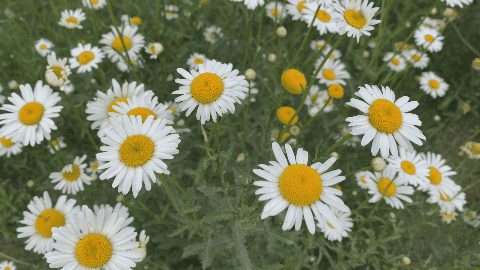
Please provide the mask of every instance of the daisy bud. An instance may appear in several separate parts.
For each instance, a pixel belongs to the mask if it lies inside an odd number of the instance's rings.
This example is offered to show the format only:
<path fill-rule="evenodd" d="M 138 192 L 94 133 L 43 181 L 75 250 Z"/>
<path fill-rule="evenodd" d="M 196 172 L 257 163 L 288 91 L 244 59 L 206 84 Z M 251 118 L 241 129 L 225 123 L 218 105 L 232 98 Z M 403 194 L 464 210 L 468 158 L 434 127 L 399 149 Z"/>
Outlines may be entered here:
<path fill-rule="evenodd" d="M 240 153 L 237 157 L 236 161 L 239 162 L 244 160 L 245 158 L 244 154 L 242 153 Z"/>
<path fill-rule="evenodd" d="M 314 257 L 310 257 L 310 261 L 312 262 L 316 259 Z"/>
<path fill-rule="evenodd" d="M 288 142 L 287 140 L 287 144 L 292 145 L 296 145 L 296 139 L 295 138 L 291 138 L 291 140 L 290 138 Z"/>
<path fill-rule="evenodd" d="M 173 81 L 173 75 L 171 74 L 169 74 L 166 79 L 166 81 Z"/>
<path fill-rule="evenodd" d="M 299 134 L 300 130 L 298 126 L 294 125 L 290 127 L 290 133 L 295 136 Z"/>
<path fill-rule="evenodd" d="M 333 84 L 328 87 L 328 93 L 329 97 L 336 99 L 342 98 L 344 94 L 344 90 L 342 86 L 338 84 Z"/>
<path fill-rule="evenodd" d="M 472 67 L 477 70 L 480 70 L 480 58 L 475 58 L 472 63 Z"/>
<path fill-rule="evenodd" d="M 454 18 L 458 15 L 456 11 L 450 8 L 448 8 L 443 12 L 443 16 L 449 18 L 451 20 L 456 19 Z"/>
<path fill-rule="evenodd" d="M 271 62 L 275 62 L 276 60 L 276 55 L 272 53 L 273 54 L 269 54 L 268 56 L 268 60 Z"/>
<path fill-rule="evenodd" d="M 119 194 L 116 198 L 117 203 L 118 202 L 120 202 L 124 199 L 124 195 L 123 194 Z"/>
<path fill-rule="evenodd" d="M 464 154 L 464 152 L 463 151 L 459 151 L 458 154 L 458 156 L 463 156 Z"/>
<path fill-rule="evenodd" d="M 373 168 L 373 170 L 377 172 L 381 172 L 385 169 L 386 165 L 386 161 L 382 158 L 380 157 L 376 157 L 372 159 L 371 164 Z"/>
<path fill-rule="evenodd" d="M 410 22 L 406 22 L 405 25 L 408 29 L 409 28 L 411 27 L 411 23 Z"/>
<path fill-rule="evenodd" d="M 435 121 L 440 121 L 441 117 L 439 115 L 435 115 L 434 118 Z"/>
<path fill-rule="evenodd" d="M 369 57 L 369 52 L 368 51 L 364 51 L 363 54 L 363 55 L 365 58 Z"/>
<path fill-rule="evenodd" d="M 329 155 L 332 157 L 334 157 L 338 159 L 339 158 L 339 154 L 337 152 L 333 152 Z"/>
<path fill-rule="evenodd" d="M 287 34 L 287 29 L 285 27 L 281 26 L 277 28 L 276 32 L 279 37 L 285 37 Z"/>
<path fill-rule="evenodd" d="M 288 69 L 282 73 L 281 80 L 281 82 L 285 89 L 289 92 L 293 94 L 301 94 L 306 87 L 307 86 L 307 82 L 303 73 L 298 70 L 294 69 Z"/>
<path fill-rule="evenodd" d="M 376 41 L 370 41 L 368 44 L 369 47 L 371 48 L 375 48 L 376 46 Z"/>
<path fill-rule="evenodd" d="M 245 75 L 246 79 L 251 81 L 255 79 L 256 75 L 256 72 L 252 69 L 248 69 L 245 71 Z"/>
<path fill-rule="evenodd" d="M 355 196 L 359 193 L 357 191 L 353 191 L 352 194 L 354 196 Z"/>
<path fill-rule="evenodd" d="M 33 187 L 34 183 L 34 181 L 32 180 L 28 180 L 27 183 L 27 187 Z"/>
<path fill-rule="evenodd" d="M 97 180 L 98 176 L 98 175 L 94 173 L 92 174 L 91 175 L 92 181 L 93 181 Z"/>
<path fill-rule="evenodd" d="M 433 14 L 433 15 L 437 13 L 437 9 L 435 6 L 433 9 L 432 7 L 431 14 Z"/>
<path fill-rule="evenodd" d="M 412 262 L 411 261 L 408 257 L 405 257 L 402 259 L 405 264 L 408 265 Z"/>

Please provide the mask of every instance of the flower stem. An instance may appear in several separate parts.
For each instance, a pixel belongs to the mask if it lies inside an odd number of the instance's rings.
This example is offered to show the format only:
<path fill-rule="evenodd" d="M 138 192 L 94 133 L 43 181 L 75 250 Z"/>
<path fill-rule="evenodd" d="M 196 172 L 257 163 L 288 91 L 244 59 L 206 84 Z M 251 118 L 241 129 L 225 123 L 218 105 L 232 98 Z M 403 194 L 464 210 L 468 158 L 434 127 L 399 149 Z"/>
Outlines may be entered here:
<path fill-rule="evenodd" d="M 349 135 L 345 136 L 340 140 L 333 145 L 324 152 L 318 159 L 312 161 L 315 162 L 321 160 L 322 158 L 326 156 L 342 144 L 347 141 L 351 139 L 354 136 L 351 134 L 347 134 Z"/>
<path fill-rule="evenodd" d="M 172 202 L 173 205 L 177 212 L 186 219 L 189 220 L 188 218 L 183 212 L 178 205 L 178 204 L 166 180 L 160 174 L 156 174 L 157 176 L 160 180 L 167 193 L 167 194 Z"/>
<path fill-rule="evenodd" d="M 291 62 L 291 65 L 294 65 L 296 60 L 303 48 L 308 38 L 310 33 L 313 28 L 313 25 L 316 18 L 316 13 L 317 14 L 319 10 L 321 5 L 318 5 L 317 9 L 314 14 L 315 14 L 315 15 L 310 23 L 309 27 L 303 41 L 302 42 L 297 52 L 293 58 Z"/>

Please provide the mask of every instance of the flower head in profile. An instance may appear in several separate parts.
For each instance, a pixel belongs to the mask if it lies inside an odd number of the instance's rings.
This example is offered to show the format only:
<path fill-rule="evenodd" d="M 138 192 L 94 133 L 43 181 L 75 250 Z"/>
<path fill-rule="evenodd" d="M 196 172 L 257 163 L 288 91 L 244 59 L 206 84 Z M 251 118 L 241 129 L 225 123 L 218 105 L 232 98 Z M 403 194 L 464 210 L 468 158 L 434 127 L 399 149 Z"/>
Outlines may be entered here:
<path fill-rule="evenodd" d="M 248 9 L 253 10 L 258 6 L 262 6 L 266 3 L 265 2 L 264 0 L 232 0 L 230 1 L 239 2 L 244 2 L 245 5 Z"/>
<path fill-rule="evenodd" d="M 361 36 L 364 35 L 371 36 L 370 32 L 374 29 L 373 25 L 380 23 L 382 21 L 373 19 L 374 15 L 380 9 L 377 7 L 373 8 L 373 2 L 369 3 L 368 0 L 339 0 L 338 3 L 333 4 L 333 8 L 339 13 L 334 13 L 333 17 L 337 23 L 338 31 L 340 35 L 348 34 L 346 36 L 356 38 L 358 43 Z"/>
<path fill-rule="evenodd" d="M 461 212 L 464 210 L 464 206 L 466 203 L 466 195 L 464 192 L 460 192 L 462 188 L 458 185 L 455 185 L 451 196 L 442 192 L 439 192 L 432 190 L 429 191 L 430 196 L 427 200 L 428 203 L 437 203 L 440 207 L 441 211 L 453 212 L 453 211 L 457 210 Z"/>
<path fill-rule="evenodd" d="M 330 241 L 337 241 L 341 242 L 343 238 L 348 237 L 348 232 L 350 232 L 353 225 L 352 218 L 350 217 L 351 213 L 349 212 L 342 212 L 331 206 L 328 207 L 334 215 L 343 225 L 343 229 L 338 229 L 334 227 L 329 223 L 325 221 L 326 222 L 321 222 L 317 224 L 317 228 L 318 226 L 324 234 L 325 237 Z M 322 228 L 320 224 L 324 224 Z"/>
<path fill-rule="evenodd" d="M 51 86 L 60 87 L 69 82 L 68 77 L 71 73 L 70 68 L 67 64 L 67 58 L 60 59 L 59 57 L 57 60 L 55 52 L 53 52 L 47 56 L 48 66 L 47 64 L 45 76 L 47 83 L 51 85 Z"/>
<path fill-rule="evenodd" d="M 476 142 L 467 142 L 465 145 L 460 147 L 461 150 L 467 154 L 470 159 L 480 159 L 480 143 Z"/>
<path fill-rule="evenodd" d="M 158 55 L 164 50 L 164 48 L 162 44 L 158 42 L 148 44 L 145 48 L 145 52 L 149 54 L 150 54 L 150 59 L 157 59 Z"/>
<path fill-rule="evenodd" d="M 61 12 L 61 16 L 60 20 L 58 24 L 69 29 L 75 29 L 73 28 L 81 29 L 83 28 L 81 24 L 81 22 L 85 20 L 86 19 L 85 14 L 82 10 L 82 9 L 79 8 L 74 11 L 72 10 L 65 10 Z"/>
<path fill-rule="evenodd" d="M 164 15 L 167 20 L 170 20 L 178 18 L 179 15 L 178 14 L 179 8 L 177 6 L 173 5 L 166 5 L 165 8 L 165 13 Z"/>
<path fill-rule="evenodd" d="M 48 148 L 50 153 L 53 154 L 55 154 L 55 151 L 60 151 L 58 150 L 63 149 L 67 147 L 67 145 L 64 141 L 64 137 L 59 137 L 54 140 L 50 141 L 47 147 Z"/>
<path fill-rule="evenodd" d="M 10 89 L 15 90 L 13 89 L 17 89 L 19 88 L 19 84 L 16 82 L 18 81 L 12 80 L 8 83 Z"/>
<path fill-rule="evenodd" d="M 142 19 L 141 18 L 137 16 L 131 17 L 126 14 L 125 14 L 121 16 L 121 20 L 124 24 L 128 25 L 133 28 L 137 28 L 141 25 L 142 21 Z"/>
<path fill-rule="evenodd" d="M 369 186 L 368 181 L 370 181 L 375 178 L 375 176 L 372 172 L 368 171 L 362 171 L 355 173 L 355 178 L 359 187 L 363 189 L 368 189 L 370 185 Z"/>

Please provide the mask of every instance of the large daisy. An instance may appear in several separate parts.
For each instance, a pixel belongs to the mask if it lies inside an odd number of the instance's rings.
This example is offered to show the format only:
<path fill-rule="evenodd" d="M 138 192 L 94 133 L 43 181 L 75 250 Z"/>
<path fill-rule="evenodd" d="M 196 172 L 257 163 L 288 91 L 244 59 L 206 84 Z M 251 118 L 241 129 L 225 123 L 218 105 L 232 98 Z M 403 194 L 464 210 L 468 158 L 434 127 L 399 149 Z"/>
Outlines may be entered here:
<path fill-rule="evenodd" d="M 427 178 L 430 180 L 419 184 L 418 190 L 427 191 L 433 194 L 441 194 L 444 196 L 449 195 L 451 198 L 454 194 L 457 186 L 455 182 L 449 177 L 457 174 L 457 172 L 453 171 L 451 167 L 447 165 L 443 165 L 447 162 L 440 154 L 430 153 L 432 152 L 427 152 L 425 159 L 427 164 L 427 168 L 430 170 Z"/>
<path fill-rule="evenodd" d="M 136 56 L 144 46 L 145 43 L 144 38 L 141 34 L 135 34 L 138 29 L 137 27 L 132 27 L 128 25 L 119 28 L 119 30 L 123 36 L 123 44 L 115 27 L 111 27 L 111 32 L 102 35 L 102 39 L 98 42 L 101 44 L 104 44 L 103 50 L 111 60 L 112 62 L 116 62 L 122 58 L 119 54 L 120 52 L 123 57 L 128 53 L 129 57 L 132 58 Z"/>
<path fill-rule="evenodd" d="M 299 20 L 303 20 L 303 16 L 308 8 L 306 5 L 307 1 L 305 0 L 287 0 L 288 2 L 285 7 L 286 10 L 288 14 L 292 16 L 292 20 L 296 21 Z M 309 21 L 311 22 L 312 17 Z"/>
<path fill-rule="evenodd" d="M 137 235 L 135 228 L 122 226 L 125 218 L 120 216 L 115 212 L 108 214 L 103 209 L 96 214 L 84 204 L 81 211 L 69 216 L 71 226 L 51 229 L 53 233 L 52 237 L 56 240 L 53 246 L 55 251 L 44 254 L 49 264 L 50 268 L 62 268 L 62 270 L 73 269 L 86 269 L 90 270 L 99 269 L 130 269 L 136 265 L 134 261 L 141 258 L 142 254 L 133 250 L 140 244 L 133 241 Z"/>
<path fill-rule="evenodd" d="M 33 146 L 40 143 L 45 138 L 50 141 L 50 136 L 51 130 L 56 130 L 57 127 L 51 118 L 58 117 L 63 106 L 54 106 L 61 100 L 57 93 L 53 93 L 52 89 L 47 85 L 43 85 L 42 81 L 37 81 L 34 91 L 29 84 L 21 85 L 20 89 L 22 97 L 14 93 L 7 99 L 14 104 L 4 104 L 0 109 L 8 112 L 0 115 L 0 124 L 4 125 L 0 133 L 0 137 L 11 138 L 13 142 L 21 142 L 25 145 L 29 144 Z"/>
<path fill-rule="evenodd" d="M 314 25 L 319 32 L 321 36 L 327 33 L 338 33 L 338 27 L 336 22 L 333 18 L 333 14 L 336 13 L 332 8 L 325 6 L 321 6 L 316 15 L 315 12 L 320 4 L 314 3 L 309 3 L 305 4 L 306 9 L 303 9 L 303 18 L 302 20 L 309 24 L 313 21 L 313 27 Z"/>
<path fill-rule="evenodd" d="M 243 75 L 237 76 L 239 71 L 233 68 L 233 64 L 224 64 L 210 59 L 206 64 L 200 64 L 198 71 L 192 70 L 189 72 L 180 68 L 176 69 L 185 79 L 176 79 L 175 82 L 182 85 L 178 90 L 173 92 L 172 94 L 182 95 L 175 99 L 175 102 L 179 102 L 182 111 L 187 110 L 186 116 L 190 115 L 194 109 L 198 106 L 196 116 L 197 120 L 200 120 L 202 125 L 212 117 L 213 121 L 217 122 L 217 115 L 221 116 L 229 111 L 233 114 L 235 111 L 235 103 L 241 104 L 240 100 L 246 98 L 248 91 L 248 83 Z"/>
<path fill-rule="evenodd" d="M 105 0 L 82 0 L 82 4 L 90 9 L 100 9 L 107 5 L 107 1 Z"/>
<path fill-rule="evenodd" d="M 187 64 L 191 70 L 192 69 L 198 70 L 200 64 L 204 64 L 209 60 L 204 54 L 194 53 L 189 57 L 188 61 L 187 59 Z"/>
<path fill-rule="evenodd" d="M 397 143 L 409 152 L 413 152 L 413 148 L 410 142 L 411 141 L 418 145 L 424 145 L 420 139 L 426 139 L 422 132 L 416 126 L 420 126 L 421 122 L 416 114 L 408 113 L 420 104 L 416 101 L 408 101 L 410 97 L 404 96 L 395 101 L 395 95 L 393 91 L 387 87 L 382 87 L 382 91 L 376 86 L 365 85 L 365 87 L 359 87 L 360 90 L 354 94 L 363 99 L 364 101 L 353 98 L 345 104 L 358 109 L 364 114 L 346 118 L 346 120 L 352 128 L 351 135 L 358 135 L 365 134 L 362 139 L 361 144 L 363 147 L 373 140 L 372 144 L 371 153 L 375 156 L 380 151 L 383 159 L 388 158 L 390 151 L 394 159 L 398 157 Z"/>
<path fill-rule="evenodd" d="M 274 216 L 278 214 L 288 207 L 282 230 L 290 230 L 295 224 L 295 229 L 300 230 L 303 218 L 311 235 L 315 233 L 315 223 L 312 211 L 319 222 L 321 227 L 325 226 L 325 222 L 327 222 L 339 230 L 343 230 L 343 225 L 335 216 L 329 208 L 330 205 L 343 212 L 350 212 L 350 210 L 338 196 L 342 196 L 342 192 L 330 186 L 334 185 L 344 180 L 345 176 L 339 176 L 342 170 L 337 170 L 326 172 L 333 164 L 337 160 L 333 156 L 324 163 L 317 162 L 307 167 L 308 159 L 308 153 L 299 147 L 296 157 L 290 145 L 286 144 L 285 149 L 287 154 L 286 158 L 279 144 L 275 142 L 272 145 L 274 155 L 277 161 L 270 161 L 270 165 L 259 164 L 262 169 L 254 169 L 253 172 L 257 175 L 265 179 L 267 181 L 255 181 L 253 184 L 260 187 L 254 194 L 263 194 L 259 198 L 260 201 L 270 200 L 265 206 L 262 213 L 261 218 L 264 219 L 270 216 Z"/>
<path fill-rule="evenodd" d="M 414 151 L 410 153 L 401 147 L 399 149 L 399 157 L 395 158 L 388 157 L 387 160 L 392 167 L 398 172 L 400 177 L 406 180 L 410 185 L 417 186 L 422 183 L 428 182 L 429 170 L 425 161 L 420 154 L 418 154 Z"/>
<path fill-rule="evenodd" d="M 419 68 L 423 69 L 427 67 L 430 59 L 426 53 L 419 52 L 418 50 L 414 49 L 409 49 L 411 50 L 407 50 L 402 53 L 405 58 L 408 62 L 412 63 L 414 68 Z"/>
<path fill-rule="evenodd" d="M 339 13 L 333 13 L 333 18 L 337 22 L 338 32 L 341 36 L 346 33 L 348 37 L 355 37 L 358 43 L 361 35 L 371 36 L 370 32 L 375 28 L 372 26 L 382 22 L 379 20 L 374 20 L 373 18 L 375 14 L 379 9 L 378 7 L 373 8 L 373 2 L 369 3 L 368 0 L 345 0 L 339 0 L 339 2 L 332 5 L 334 9 Z"/>
<path fill-rule="evenodd" d="M 136 116 L 138 117 L 123 115 L 121 123 L 112 119 L 111 123 L 112 129 L 104 129 L 106 136 L 101 139 L 105 145 L 100 148 L 102 152 L 96 155 L 98 160 L 108 162 L 98 168 L 101 169 L 108 169 L 98 177 L 103 180 L 115 177 L 111 187 L 118 187 L 119 192 L 126 194 L 131 190 L 136 198 L 142 187 L 143 182 L 147 191 L 151 189 L 151 181 L 155 184 L 156 180 L 155 173 L 160 173 L 169 174 L 167 166 L 163 161 L 165 159 L 173 159 L 173 155 L 178 153 L 177 147 L 180 142 L 179 135 L 175 133 L 174 127 L 166 126 L 167 119 L 159 119 L 155 120 L 153 115 L 148 116 L 144 123 L 140 115 Z"/>
<path fill-rule="evenodd" d="M 36 41 L 35 46 L 36 51 L 43 57 L 44 57 L 51 53 L 51 48 L 54 46 L 52 42 L 46 39 L 42 38 L 40 38 L 40 39 Z"/>
<path fill-rule="evenodd" d="M 396 54 L 392 52 L 387 52 L 389 53 L 386 53 L 383 59 L 383 61 L 388 62 L 387 67 L 396 72 L 398 72 L 402 71 L 406 68 L 407 64 L 405 59 L 400 55 Z"/>
<path fill-rule="evenodd" d="M 60 20 L 58 24 L 69 29 L 73 29 L 76 28 L 80 29 L 84 28 L 79 24 L 86 19 L 85 14 L 82 10 L 82 9 L 79 8 L 74 11 L 72 10 L 65 10 L 61 12 L 61 16 Z"/>
<path fill-rule="evenodd" d="M 53 52 L 47 56 L 48 66 L 47 64 L 45 76 L 47 83 L 51 85 L 56 87 L 60 87 L 69 82 L 68 77 L 71 73 L 70 69 L 68 65 L 66 65 L 67 61 L 67 58 L 60 59 L 59 57 L 57 60 L 55 52 Z"/>
<path fill-rule="evenodd" d="M 425 48 L 430 52 L 438 52 L 442 50 L 443 46 L 443 41 L 441 41 L 445 38 L 439 34 L 441 33 L 437 30 L 432 28 L 420 28 L 415 31 L 414 35 L 415 41 L 417 46 Z"/>
<path fill-rule="evenodd" d="M 420 77 L 419 79 L 420 87 L 423 91 L 430 95 L 435 99 L 437 96 L 440 97 L 444 96 L 446 92 L 449 88 L 449 86 L 442 78 L 438 76 L 433 72 L 423 72 Z"/>
<path fill-rule="evenodd" d="M 24 218 L 19 222 L 27 226 L 17 228 L 18 238 L 30 237 L 25 241 L 26 245 L 25 250 L 33 250 L 33 252 L 40 254 L 44 254 L 53 250 L 54 239 L 52 237 L 52 228 L 57 227 L 70 226 L 68 218 L 69 213 L 74 213 L 80 210 L 79 206 L 75 206 L 76 200 L 71 198 L 67 200 L 67 196 L 63 195 L 59 197 L 54 207 L 52 207 L 52 202 L 47 191 L 44 191 L 43 198 L 35 196 L 28 206 L 29 211 L 23 211 Z"/>
<path fill-rule="evenodd" d="M 173 124 L 173 117 L 172 112 L 169 108 L 169 106 L 158 102 L 158 97 L 150 95 L 141 95 L 137 96 L 128 97 L 126 102 L 120 101 L 112 107 L 115 112 L 109 112 L 110 117 L 115 117 L 119 121 L 122 115 L 131 115 L 136 116 L 140 115 L 142 119 L 144 123 L 149 115 L 153 115 L 155 120 L 161 118 L 166 119 L 168 124 Z"/>
<path fill-rule="evenodd" d="M 77 73 L 81 73 L 90 72 L 93 68 L 98 70 L 98 64 L 101 63 L 105 55 L 98 47 L 88 44 L 82 45 L 80 42 L 77 47 L 71 50 L 72 58 L 69 59 L 70 67 L 73 69 L 78 67 Z"/>
<path fill-rule="evenodd" d="M 85 174 L 84 169 L 88 166 L 83 163 L 86 158 L 86 154 L 81 157 L 75 157 L 74 162 L 65 166 L 61 172 L 57 172 L 51 173 L 49 177 L 52 179 L 51 183 L 57 183 L 54 189 L 63 191 L 61 193 L 72 194 L 74 195 L 78 192 L 84 190 L 83 184 L 90 185 L 92 180 L 91 176 Z"/>
<path fill-rule="evenodd" d="M 321 70 L 319 72 L 317 76 L 320 84 L 325 84 L 329 86 L 333 84 L 346 85 L 345 79 L 350 79 L 351 77 L 348 71 L 346 71 L 345 66 L 340 60 L 336 60 L 331 58 L 329 58 L 325 63 Z M 316 60 L 315 69 L 319 67 L 324 58 L 323 56 Z"/>
<path fill-rule="evenodd" d="M 343 224 L 343 229 L 338 229 L 334 227 L 328 222 L 318 223 L 317 225 L 321 230 L 325 237 L 330 241 L 341 241 L 344 237 L 348 237 L 348 232 L 350 232 L 353 225 L 352 218 L 350 218 L 351 212 L 342 212 L 333 207 L 329 207 L 334 216 Z M 322 228 L 320 224 L 324 224 Z"/>
<path fill-rule="evenodd" d="M 15 155 L 19 154 L 22 150 L 23 145 L 21 143 L 17 142 L 12 142 L 12 140 L 10 139 L 6 139 L 5 137 L 1 137 L 0 140 L 0 157 L 6 155 L 9 159 L 12 154 Z M 0 128 L 0 132 L 1 134 L 1 130 Z"/>

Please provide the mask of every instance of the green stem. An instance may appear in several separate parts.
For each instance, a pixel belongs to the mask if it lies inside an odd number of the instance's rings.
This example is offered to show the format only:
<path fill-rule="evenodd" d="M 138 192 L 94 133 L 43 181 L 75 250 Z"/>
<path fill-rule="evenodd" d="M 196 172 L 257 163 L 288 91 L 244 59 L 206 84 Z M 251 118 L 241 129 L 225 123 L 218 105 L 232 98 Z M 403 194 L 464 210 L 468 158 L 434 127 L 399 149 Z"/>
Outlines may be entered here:
<path fill-rule="evenodd" d="M 173 205 L 177 212 L 186 219 L 189 220 L 185 215 L 178 205 L 178 204 L 168 184 L 165 180 L 162 175 L 158 174 L 156 174 L 157 176 L 160 180 L 167 193 L 167 194 L 172 202 Z"/>
<path fill-rule="evenodd" d="M 311 31 L 312 31 L 314 22 L 316 18 L 316 16 L 313 16 L 313 17 L 312 21 L 311 21 L 308 29 L 303 41 L 302 42 L 297 52 L 293 58 L 291 62 L 291 65 L 294 65 L 296 60 L 303 48 L 308 38 Z M 321 6 L 322 5 L 318 5 L 317 9 L 314 14 L 316 15 L 318 12 Z"/>
<path fill-rule="evenodd" d="M 168 175 L 166 175 L 174 184 L 183 194 L 188 201 L 189 201 L 190 205 L 193 209 L 194 206 L 194 203 L 192 199 L 190 197 L 184 190 L 176 180 L 172 176 Z M 193 216 L 195 221 L 198 222 L 198 219 L 195 210 L 193 210 Z"/>
<path fill-rule="evenodd" d="M 344 137 L 329 148 L 316 160 L 313 160 L 313 162 L 314 162 L 318 161 L 324 157 L 325 157 L 334 150 L 342 144 L 347 141 L 351 139 L 354 136 L 351 134 L 346 135 L 348 136 L 344 136 Z"/>
<path fill-rule="evenodd" d="M 0 257 L 3 257 L 7 259 L 16 262 L 14 263 L 24 264 L 22 265 L 27 265 L 31 266 L 33 264 L 26 263 L 16 259 L 3 253 L 4 252 L 0 252 Z"/>
<path fill-rule="evenodd" d="M 248 33 L 247 44 L 245 51 L 243 60 L 242 69 L 243 73 L 245 70 L 247 57 L 248 55 L 248 51 L 250 46 L 253 29 L 252 31 L 251 27 L 251 23 L 253 19 L 253 11 L 248 10 L 249 14 L 249 16 L 246 30 L 247 30 Z"/>

